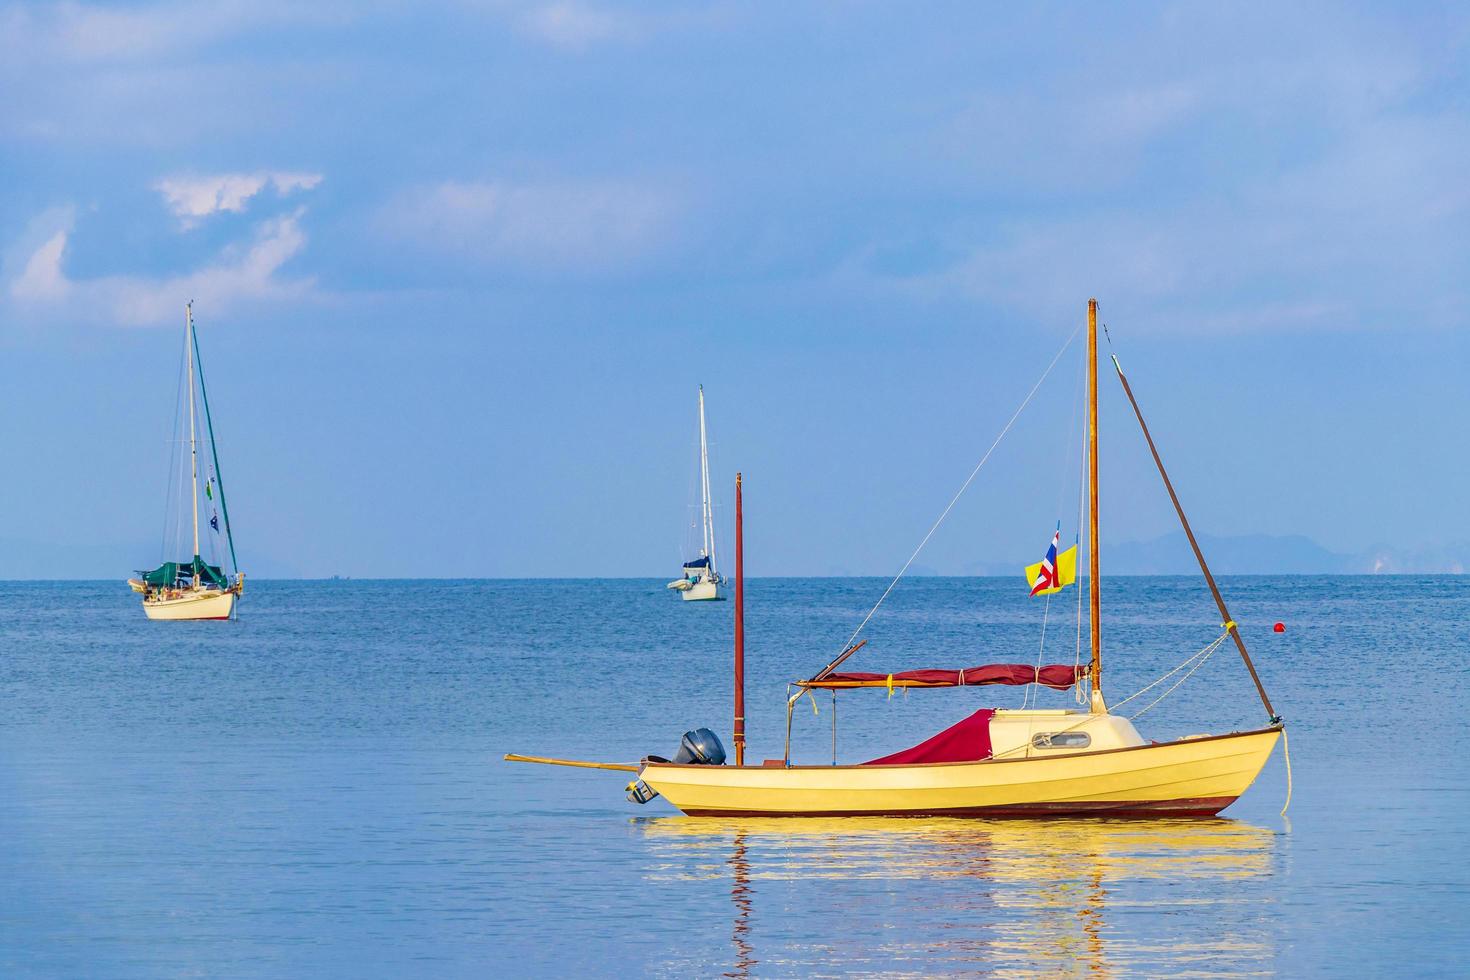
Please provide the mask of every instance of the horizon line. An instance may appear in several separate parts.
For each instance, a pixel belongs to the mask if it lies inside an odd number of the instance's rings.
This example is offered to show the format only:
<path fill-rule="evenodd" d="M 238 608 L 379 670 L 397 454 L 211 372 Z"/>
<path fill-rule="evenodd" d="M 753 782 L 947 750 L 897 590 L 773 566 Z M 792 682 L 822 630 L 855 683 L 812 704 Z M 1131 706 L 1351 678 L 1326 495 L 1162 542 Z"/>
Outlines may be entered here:
<path fill-rule="evenodd" d="M 324 582 L 345 581 L 368 582 L 512 582 L 665 581 L 663 576 L 633 575 L 569 576 L 369 576 L 333 575 L 305 577 L 259 576 L 248 579 L 255 582 Z M 1453 578 L 1470 576 L 1470 572 L 1246 572 L 1216 573 L 1215 578 Z M 864 579 L 890 580 L 890 576 L 877 574 L 827 574 L 821 575 L 783 574 L 747 576 L 747 580 L 774 580 L 815 579 L 819 580 Z M 0 584 L 41 583 L 126 583 L 126 579 L 116 578 L 0 578 Z M 996 575 L 978 574 L 924 574 L 902 576 L 913 579 L 984 579 L 1007 580 L 1021 577 L 1013 574 Z M 1105 579 L 1138 578 L 1203 579 L 1198 573 L 1121 573 L 1106 574 Z M 1088 578 L 1079 576 L 1077 582 L 1087 582 Z"/>

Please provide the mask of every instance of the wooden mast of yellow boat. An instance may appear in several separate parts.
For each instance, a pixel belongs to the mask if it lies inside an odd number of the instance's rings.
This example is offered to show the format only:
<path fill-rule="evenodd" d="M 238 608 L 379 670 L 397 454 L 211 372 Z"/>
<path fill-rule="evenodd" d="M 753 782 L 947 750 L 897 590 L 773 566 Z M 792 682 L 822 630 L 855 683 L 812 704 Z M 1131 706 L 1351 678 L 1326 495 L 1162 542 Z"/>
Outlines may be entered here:
<path fill-rule="evenodd" d="M 1100 682 L 1101 666 L 1099 546 L 1099 485 L 1097 363 L 1097 300 L 1093 298 L 1088 300 L 1088 335 L 1087 339 L 1088 387 L 1089 557 L 1089 598 L 1091 657 L 1091 709 L 1093 713 L 1107 713 Z"/>

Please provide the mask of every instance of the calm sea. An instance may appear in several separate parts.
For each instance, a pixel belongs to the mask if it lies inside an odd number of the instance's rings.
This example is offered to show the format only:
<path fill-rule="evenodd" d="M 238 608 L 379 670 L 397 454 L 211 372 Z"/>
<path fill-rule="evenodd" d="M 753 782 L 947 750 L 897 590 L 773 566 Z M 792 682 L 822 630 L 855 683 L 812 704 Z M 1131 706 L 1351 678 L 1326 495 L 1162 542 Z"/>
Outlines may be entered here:
<path fill-rule="evenodd" d="M 1227 578 L 1225 588 L 1289 733 L 1295 795 L 1283 819 L 1287 775 L 1279 750 L 1249 794 L 1215 821 L 696 820 L 624 801 L 624 774 L 502 763 L 505 751 L 620 762 L 673 751 L 686 728 L 730 729 L 731 603 L 683 604 L 658 581 L 252 582 L 238 623 L 149 624 L 122 583 L 0 583 L 0 974 L 7 976 L 796 976 L 844 974 L 1434 976 L 1470 973 L 1470 763 L 1463 712 L 1470 701 L 1470 578 Z M 906 580 L 873 622 L 854 667 L 882 670 L 1036 659 L 1043 608 L 1008 579 Z M 780 756 L 785 683 L 827 662 L 884 585 L 875 579 L 765 580 L 751 582 L 747 609 L 751 754 Z M 1200 582 L 1188 579 L 1111 579 L 1105 595 L 1106 684 L 1114 701 L 1146 684 L 1218 635 L 1218 618 Z M 1020 707 L 1021 688 L 845 693 L 838 702 L 838 754 L 852 762 L 907 746 L 982 705 Z M 1151 739 L 1260 726 L 1264 715 L 1233 648 L 1226 646 L 1174 694 L 1135 722 Z M 795 760 L 831 761 L 831 701 L 821 697 L 795 715 Z M 1071 598 L 1050 605 L 1045 660 L 1071 664 L 1077 637 Z M 1071 694 L 1044 693 L 1042 706 L 1069 706 Z"/>

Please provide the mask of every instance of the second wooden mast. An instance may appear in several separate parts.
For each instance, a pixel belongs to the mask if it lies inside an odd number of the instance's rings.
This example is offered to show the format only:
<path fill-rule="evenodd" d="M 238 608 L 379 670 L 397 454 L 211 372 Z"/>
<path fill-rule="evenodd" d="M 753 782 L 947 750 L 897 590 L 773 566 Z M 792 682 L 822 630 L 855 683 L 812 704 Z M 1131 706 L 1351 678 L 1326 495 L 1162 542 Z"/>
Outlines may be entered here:
<path fill-rule="evenodd" d="M 744 590 L 743 567 L 743 517 L 742 474 L 737 472 L 735 494 L 735 580 L 734 603 L 734 715 L 733 738 L 736 766 L 743 766 L 746 740 L 745 731 L 744 686 Z"/>
<path fill-rule="evenodd" d="M 1107 713 L 1101 690 L 1100 578 L 1099 569 L 1099 497 L 1097 346 L 1097 300 L 1093 298 L 1088 300 L 1088 329 L 1087 344 L 1088 374 L 1087 378 L 1088 396 L 1089 549 L 1089 601 L 1091 656 L 1091 710 L 1095 713 Z"/>

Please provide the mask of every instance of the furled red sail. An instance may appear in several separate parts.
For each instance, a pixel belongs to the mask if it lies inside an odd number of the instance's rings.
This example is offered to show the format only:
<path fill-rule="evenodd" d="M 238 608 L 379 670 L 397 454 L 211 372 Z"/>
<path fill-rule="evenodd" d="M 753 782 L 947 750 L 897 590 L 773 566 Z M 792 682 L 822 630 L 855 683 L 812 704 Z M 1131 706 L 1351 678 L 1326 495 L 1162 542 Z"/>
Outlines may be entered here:
<path fill-rule="evenodd" d="M 981 709 L 961 721 L 913 747 L 869 762 L 864 765 L 907 765 L 950 762 L 972 762 L 990 758 L 992 754 L 989 726 L 994 709 Z"/>
<path fill-rule="evenodd" d="M 798 682 L 803 688 L 838 689 L 865 687 L 917 688 L 1001 685 L 1015 686 L 1036 683 L 1058 690 L 1066 690 L 1088 674 L 1088 666 L 1050 665 L 1039 668 L 1020 664 L 993 664 L 958 670 L 924 669 L 887 674 L 867 672 L 833 673 L 819 679 Z"/>

